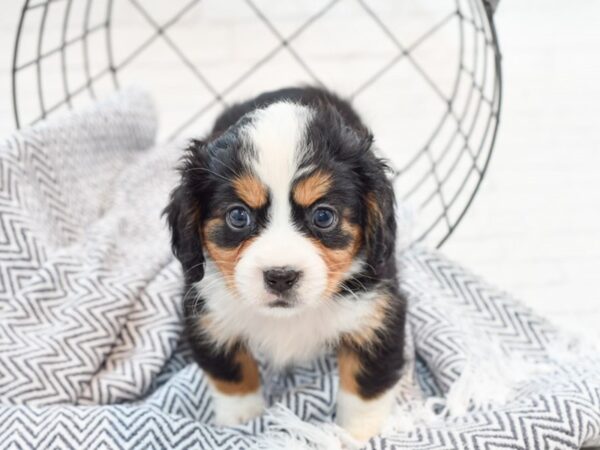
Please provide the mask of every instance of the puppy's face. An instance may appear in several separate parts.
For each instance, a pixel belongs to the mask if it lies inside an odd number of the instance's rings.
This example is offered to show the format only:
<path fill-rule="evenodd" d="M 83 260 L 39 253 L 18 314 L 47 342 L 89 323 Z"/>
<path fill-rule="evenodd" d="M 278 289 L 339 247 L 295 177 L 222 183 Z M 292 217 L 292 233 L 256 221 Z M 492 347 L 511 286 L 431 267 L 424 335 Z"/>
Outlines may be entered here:
<path fill-rule="evenodd" d="M 374 156 L 370 148 L 372 139 L 366 131 L 349 129 L 335 110 L 325 107 L 321 110 L 283 101 L 255 111 L 210 142 L 192 144 L 182 172 L 182 183 L 173 194 L 172 201 L 167 210 L 173 232 L 173 244 L 175 252 L 183 264 L 188 284 L 200 281 L 205 263 L 216 269 L 217 276 L 240 301 L 252 305 L 268 314 L 290 314 L 326 301 L 350 289 L 344 283 L 365 271 L 372 271 L 383 255 L 393 248 L 393 224 L 388 223 L 393 207 L 392 193 L 381 162 Z"/>

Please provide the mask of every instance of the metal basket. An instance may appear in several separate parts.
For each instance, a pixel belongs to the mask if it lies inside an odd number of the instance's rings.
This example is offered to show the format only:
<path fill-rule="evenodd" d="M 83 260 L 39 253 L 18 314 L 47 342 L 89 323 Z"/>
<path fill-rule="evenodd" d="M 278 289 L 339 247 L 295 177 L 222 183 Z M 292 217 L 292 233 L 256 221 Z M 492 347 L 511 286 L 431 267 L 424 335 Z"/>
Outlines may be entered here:
<path fill-rule="evenodd" d="M 160 141 L 202 135 L 221 108 L 230 103 L 267 90 L 300 83 L 324 85 L 351 99 L 374 131 L 379 148 L 389 158 L 396 172 L 394 182 L 399 199 L 419 210 L 415 238 L 441 246 L 458 225 L 473 200 L 488 166 L 498 126 L 501 98 L 500 56 L 493 20 L 494 0 L 423 0 L 419 2 L 387 0 L 298 0 L 290 3 L 273 0 L 169 0 L 25 0 L 14 46 L 12 77 L 14 116 L 17 127 L 35 123 L 51 114 L 102 97 L 125 84 L 142 84 L 155 96 L 162 119 Z"/>

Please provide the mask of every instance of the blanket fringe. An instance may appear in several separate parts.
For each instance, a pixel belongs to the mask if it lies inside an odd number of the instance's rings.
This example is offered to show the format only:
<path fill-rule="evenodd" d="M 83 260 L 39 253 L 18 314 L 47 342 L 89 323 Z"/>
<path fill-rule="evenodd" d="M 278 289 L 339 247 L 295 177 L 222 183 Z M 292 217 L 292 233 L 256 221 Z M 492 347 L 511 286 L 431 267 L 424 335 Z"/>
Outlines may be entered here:
<path fill-rule="evenodd" d="M 267 429 L 256 450 L 303 450 L 309 448 L 317 450 L 340 450 L 347 447 L 342 446 L 342 441 L 338 436 L 336 429 L 341 430 L 333 424 L 322 424 L 316 425 L 302 420 L 291 411 L 281 404 L 277 404 L 270 408 L 267 412 L 266 420 L 267 424 Z"/>

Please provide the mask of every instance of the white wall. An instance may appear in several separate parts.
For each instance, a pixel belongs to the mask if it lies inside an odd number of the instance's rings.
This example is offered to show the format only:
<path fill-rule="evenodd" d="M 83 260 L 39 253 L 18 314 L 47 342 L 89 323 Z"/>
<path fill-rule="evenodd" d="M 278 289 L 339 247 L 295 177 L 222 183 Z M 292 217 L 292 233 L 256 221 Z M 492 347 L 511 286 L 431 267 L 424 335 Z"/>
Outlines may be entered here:
<path fill-rule="evenodd" d="M 490 170 L 477 199 L 466 218 L 444 250 L 447 254 L 464 263 L 498 285 L 514 293 L 540 311 L 575 330 L 582 330 L 600 336 L 600 153 L 600 2 L 593 0 L 564 1 L 558 0 L 502 0 L 496 16 L 504 58 L 504 102 L 499 136 Z"/>

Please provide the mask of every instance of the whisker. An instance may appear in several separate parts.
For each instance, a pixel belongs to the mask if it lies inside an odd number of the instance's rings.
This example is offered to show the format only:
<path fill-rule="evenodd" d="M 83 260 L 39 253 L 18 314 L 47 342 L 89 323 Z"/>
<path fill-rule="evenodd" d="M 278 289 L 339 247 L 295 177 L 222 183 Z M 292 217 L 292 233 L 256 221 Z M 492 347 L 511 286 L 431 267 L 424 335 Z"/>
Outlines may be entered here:
<path fill-rule="evenodd" d="M 226 168 L 231 171 L 232 174 L 236 177 L 240 177 L 240 174 L 235 170 L 231 167 L 223 162 L 221 159 L 218 158 L 214 159 Z"/>
<path fill-rule="evenodd" d="M 360 299 L 357 294 L 352 291 L 347 287 L 342 284 L 342 285 L 339 286 L 345 290 L 343 291 L 345 291 L 352 296 L 358 301 L 360 301 Z M 339 298 L 339 295 L 338 296 Z"/>
<path fill-rule="evenodd" d="M 196 264 L 190 267 L 186 270 L 184 271 L 184 275 L 185 275 L 190 271 L 198 267 L 206 264 L 206 262 L 202 262 L 197 264 Z"/>
<path fill-rule="evenodd" d="M 228 183 L 232 183 L 233 181 L 232 179 L 228 178 L 225 177 L 209 169 L 202 167 L 192 167 L 194 168 L 190 168 L 186 169 L 186 172 L 199 171 L 204 171 L 209 173 L 215 176 L 220 178 Z"/>

